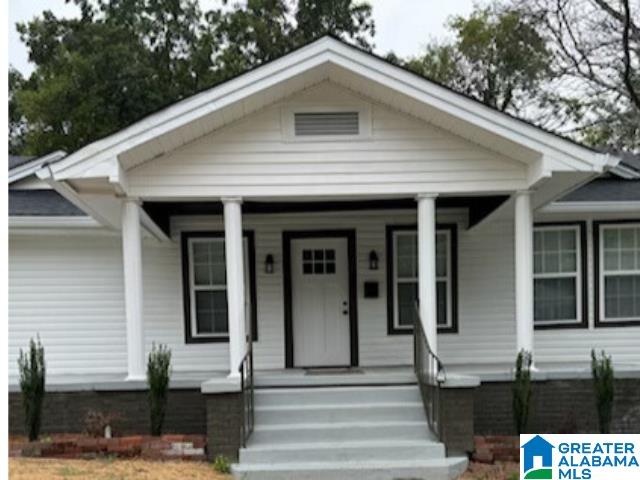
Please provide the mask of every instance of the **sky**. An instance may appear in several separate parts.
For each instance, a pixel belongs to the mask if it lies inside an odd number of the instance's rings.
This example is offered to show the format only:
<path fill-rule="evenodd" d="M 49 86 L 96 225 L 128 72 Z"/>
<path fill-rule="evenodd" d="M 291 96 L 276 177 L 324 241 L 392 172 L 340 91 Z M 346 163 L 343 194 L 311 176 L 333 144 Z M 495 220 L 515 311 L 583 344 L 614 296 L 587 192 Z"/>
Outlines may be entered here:
<path fill-rule="evenodd" d="M 448 34 L 444 24 L 451 15 L 466 15 L 473 9 L 473 0 L 369 0 L 373 7 L 373 14 L 376 25 L 375 52 L 383 55 L 393 50 L 397 55 L 404 57 L 418 54 L 429 40 L 437 38 L 445 38 Z M 33 65 L 29 63 L 27 49 L 22 43 L 15 28 L 15 23 L 27 21 L 45 10 L 51 10 L 58 16 L 70 17 L 79 15 L 79 11 L 74 5 L 68 4 L 63 0 L 9 0 L 9 62 L 24 74 L 28 75 L 33 71 Z M 216 4 L 217 0 L 200 0 L 201 7 L 205 10 Z"/>

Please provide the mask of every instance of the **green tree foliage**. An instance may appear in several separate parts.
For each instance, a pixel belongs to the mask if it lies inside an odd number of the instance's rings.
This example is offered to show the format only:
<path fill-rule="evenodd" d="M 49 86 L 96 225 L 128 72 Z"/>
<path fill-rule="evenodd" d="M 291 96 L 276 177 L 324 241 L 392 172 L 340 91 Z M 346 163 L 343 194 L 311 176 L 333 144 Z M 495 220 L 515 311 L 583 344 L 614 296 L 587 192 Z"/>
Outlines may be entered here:
<path fill-rule="evenodd" d="M 598 358 L 594 349 L 591 352 L 591 363 L 593 383 L 596 399 L 596 405 L 598 414 L 599 428 L 601 434 L 609 434 L 612 415 L 614 396 L 614 372 L 611 357 L 606 355 L 603 350 Z"/>
<path fill-rule="evenodd" d="M 154 342 L 148 358 L 147 367 L 147 381 L 149 388 L 149 396 L 150 416 L 151 434 L 155 436 L 161 435 L 165 417 L 169 388 L 170 373 L 171 351 L 166 345 L 162 345 L 156 346 Z"/>
<path fill-rule="evenodd" d="M 549 53 L 544 40 L 538 33 L 536 24 L 528 19 L 520 10 L 513 8 L 494 6 L 476 8 L 468 18 L 458 16 L 451 19 L 448 25 L 455 37 L 450 43 L 430 43 L 423 55 L 409 60 L 407 66 L 413 70 L 479 100 L 492 107 L 513 113 L 521 112 L 548 74 Z"/>
<path fill-rule="evenodd" d="M 41 426 L 42 408 L 45 392 L 45 379 L 46 373 L 44 349 L 38 337 L 37 343 L 32 339 L 30 340 L 29 351 L 25 354 L 21 348 L 19 356 L 18 363 L 20 375 L 20 386 L 22 394 L 23 405 L 25 416 L 25 420 L 29 441 L 34 441 L 38 439 Z"/>
<path fill-rule="evenodd" d="M 11 105 L 13 113 L 11 125 L 14 141 L 11 147 L 13 152 L 40 155 L 56 149 L 71 151 L 114 132 L 163 107 L 281 55 L 327 32 L 370 48 L 374 30 L 370 6 L 353 0 L 248 0 L 246 4 L 226 5 L 203 13 L 197 0 L 72 0 L 80 7 L 82 14 L 78 19 L 62 19 L 47 11 L 27 23 L 18 25 L 18 30 L 29 51 L 29 57 L 36 69 L 27 81 L 12 73 Z"/>
<path fill-rule="evenodd" d="M 518 353 L 516 361 L 515 375 L 512 387 L 512 407 L 514 418 L 514 426 L 518 434 L 525 433 L 528 423 L 531 401 L 532 392 L 531 381 L 531 372 L 532 358 L 530 353 L 523 350 Z"/>

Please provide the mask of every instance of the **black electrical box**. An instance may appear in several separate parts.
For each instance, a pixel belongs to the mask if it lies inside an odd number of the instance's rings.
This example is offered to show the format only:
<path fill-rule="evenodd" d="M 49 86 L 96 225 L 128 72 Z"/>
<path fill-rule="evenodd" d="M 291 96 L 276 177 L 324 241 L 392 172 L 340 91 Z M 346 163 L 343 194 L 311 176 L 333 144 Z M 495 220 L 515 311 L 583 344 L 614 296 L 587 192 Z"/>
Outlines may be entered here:
<path fill-rule="evenodd" d="M 364 282 L 364 297 L 367 298 L 378 298 L 379 296 L 379 285 L 377 281 L 368 281 Z"/>

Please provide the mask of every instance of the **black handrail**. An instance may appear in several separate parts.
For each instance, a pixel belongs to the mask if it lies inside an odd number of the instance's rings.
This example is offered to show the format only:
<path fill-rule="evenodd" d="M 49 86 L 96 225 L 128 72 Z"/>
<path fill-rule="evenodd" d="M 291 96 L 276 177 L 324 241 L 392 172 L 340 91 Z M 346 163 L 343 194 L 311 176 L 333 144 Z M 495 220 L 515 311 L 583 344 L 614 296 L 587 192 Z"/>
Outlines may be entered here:
<path fill-rule="evenodd" d="M 446 379 L 446 375 L 444 367 L 441 361 L 431 348 L 423 328 L 417 304 L 416 305 L 416 314 L 414 328 L 414 368 L 429 425 L 434 433 L 439 439 L 441 435 L 440 426 L 439 409 L 440 397 L 440 389 L 442 384 Z"/>
<path fill-rule="evenodd" d="M 246 346 L 247 350 L 240 364 L 239 369 L 241 385 L 241 389 L 243 414 L 243 419 L 241 427 L 241 439 L 242 447 L 246 447 L 247 442 L 254 430 L 255 416 L 254 385 L 252 343 L 249 339 Z"/>

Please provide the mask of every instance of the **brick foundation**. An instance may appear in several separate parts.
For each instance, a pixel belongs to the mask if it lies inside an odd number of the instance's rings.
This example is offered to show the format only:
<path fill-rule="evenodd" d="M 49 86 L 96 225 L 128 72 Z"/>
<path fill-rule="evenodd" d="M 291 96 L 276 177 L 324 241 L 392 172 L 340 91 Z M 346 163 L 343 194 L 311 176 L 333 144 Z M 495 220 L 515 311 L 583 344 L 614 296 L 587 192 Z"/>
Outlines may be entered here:
<path fill-rule="evenodd" d="M 557 380 L 534 382 L 528 432 L 535 433 L 598 433 L 597 415 L 592 381 L 587 379 Z M 476 391 L 474 405 L 474 427 L 475 435 L 487 436 L 496 435 L 514 435 L 515 431 L 513 425 L 511 383 L 507 382 L 482 383 Z M 615 396 L 611 429 L 613 433 L 637 433 L 640 429 L 640 379 L 616 379 L 615 384 Z"/>
<path fill-rule="evenodd" d="M 150 434 L 148 399 L 148 391 L 82 391 L 78 392 L 47 392 L 44 399 L 41 434 L 66 433 L 81 433 L 85 431 L 84 419 L 88 411 L 115 414 L 119 417 L 112 425 L 114 436 Z M 184 434 L 206 434 L 206 414 L 204 397 L 198 389 L 170 390 L 168 397 L 168 402 L 164 427 L 164 433 Z M 26 435 L 21 393 L 12 391 L 9 395 L 9 431 L 11 435 Z"/>
<path fill-rule="evenodd" d="M 243 420 L 243 398 L 240 392 L 229 393 L 211 394 L 205 395 L 206 409 L 207 451 L 208 459 L 213 460 L 217 455 L 222 455 L 234 461 L 238 460 L 238 451 L 241 446 L 241 428 Z"/>

